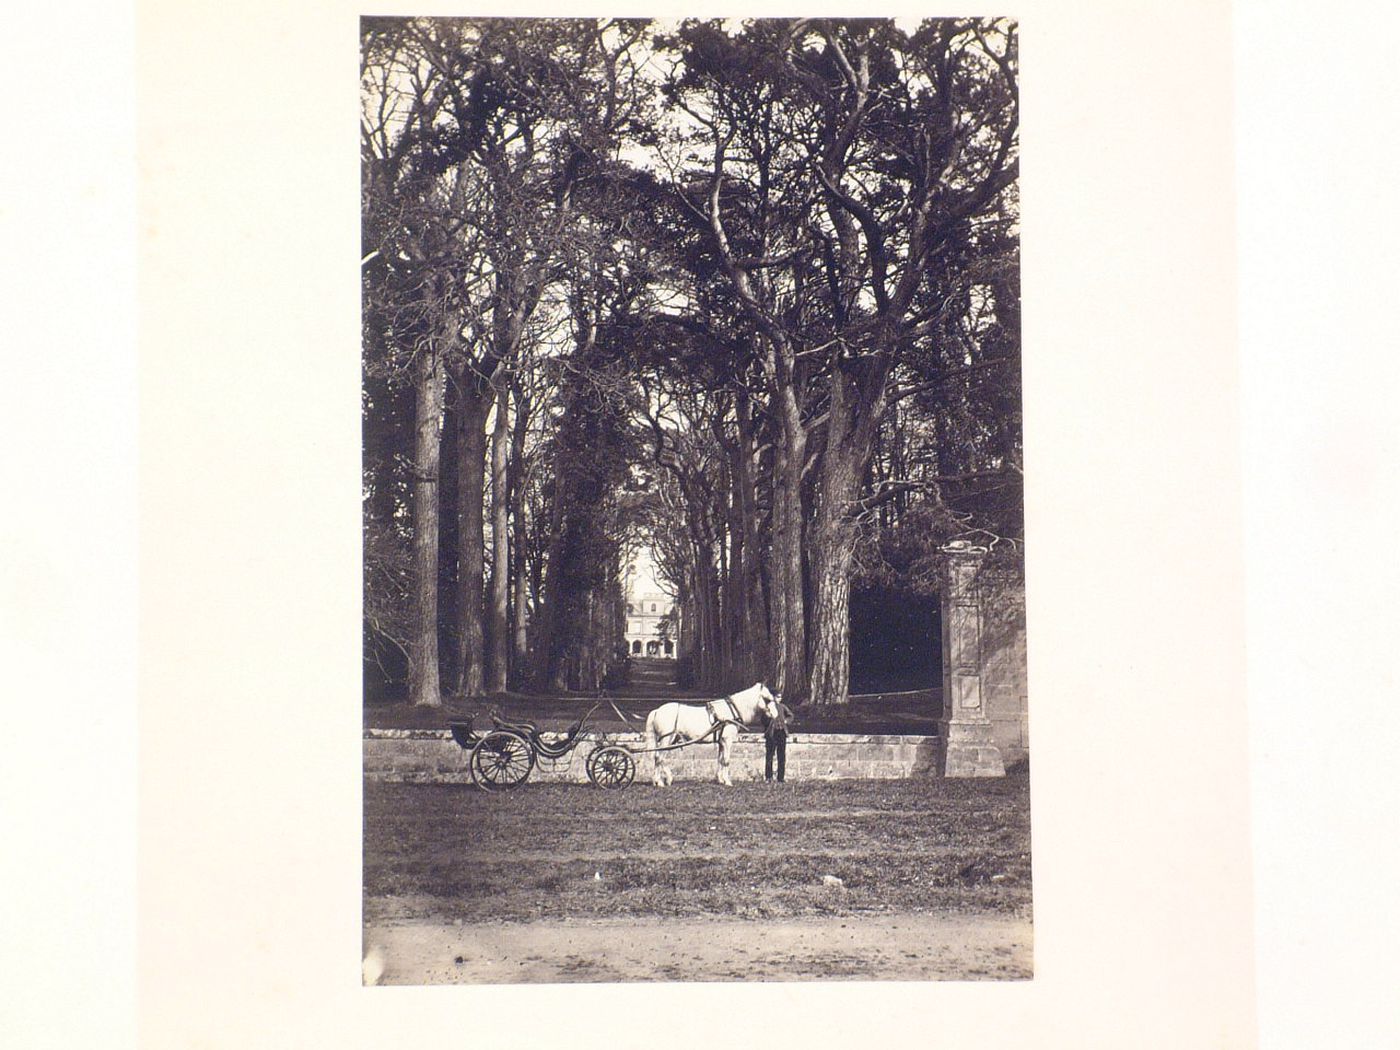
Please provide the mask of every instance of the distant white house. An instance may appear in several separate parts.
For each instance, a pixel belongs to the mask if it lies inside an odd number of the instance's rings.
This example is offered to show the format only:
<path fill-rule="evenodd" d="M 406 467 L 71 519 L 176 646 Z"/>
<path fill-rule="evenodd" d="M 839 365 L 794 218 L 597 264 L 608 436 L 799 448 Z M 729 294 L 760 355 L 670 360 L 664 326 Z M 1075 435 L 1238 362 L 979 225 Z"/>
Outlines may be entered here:
<path fill-rule="evenodd" d="M 629 654 L 638 657 L 676 659 L 680 625 L 673 598 L 663 590 L 656 578 L 655 566 L 649 551 L 641 550 L 626 570 L 624 584 L 626 607 L 626 623 L 625 638 Z"/>

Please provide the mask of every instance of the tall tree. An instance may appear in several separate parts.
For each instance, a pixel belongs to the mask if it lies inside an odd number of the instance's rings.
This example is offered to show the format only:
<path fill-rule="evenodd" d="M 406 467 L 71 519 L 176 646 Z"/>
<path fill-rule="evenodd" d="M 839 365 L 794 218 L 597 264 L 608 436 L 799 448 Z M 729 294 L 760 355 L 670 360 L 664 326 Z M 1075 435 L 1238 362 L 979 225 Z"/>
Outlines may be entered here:
<path fill-rule="evenodd" d="M 362 27 L 362 119 L 364 324 L 368 373 L 384 375 L 390 387 L 406 383 L 413 392 L 411 457 L 406 469 L 411 487 L 412 615 L 407 641 L 409 692 L 414 704 L 441 704 L 438 650 L 438 587 L 439 465 L 447 356 L 458 337 L 464 281 L 456 239 L 460 226 L 452 216 L 465 184 L 428 161 L 421 144 L 433 136 L 435 123 L 452 86 L 423 62 L 420 37 L 412 24 L 367 18 Z"/>
<path fill-rule="evenodd" d="M 485 428 L 491 404 L 508 401 L 508 373 L 517 366 L 531 320 L 560 265 L 576 219 L 578 189 L 618 147 L 619 134 L 636 121 L 641 80 L 630 53 L 641 33 L 641 24 L 598 20 L 521 21 L 489 20 L 468 25 L 470 37 L 445 50 L 439 62 L 447 69 L 469 68 L 474 91 L 495 103 L 487 115 L 470 93 L 454 95 L 455 138 L 472 144 L 466 159 L 480 171 L 490 202 L 477 220 L 486 232 L 487 267 L 492 279 L 481 328 L 488 334 L 475 355 L 463 355 L 456 383 L 463 407 L 461 503 L 464 513 L 459 552 L 461 690 L 468 695 L 505 688 L 510 652 L 504 591 L 510 529 L 498 526 L 509 513 L 509 483 L 493 485 L 493 579 L 488 628 L 482 609 L 484 530 L 479 508 L 485 496 Z M 504 431 L 493 438 L 492 470 L 508 470 Z M 489 662 L 491 682 L 482 678 Z"/>
<path fill-rule="evenodd" d="M 920 339 L 933 336 L 939 322 L 919 293 L 955 282 L 959 258 L 950 247 L 978 217 L 998 210 L 1016 175 L 1017 124 L 1014 27 L 1003 21 L 950 20 L 925 23 L 912 37 L 887 22 L 816 21 L 751 23 L 732 37 L 721 24 L 688 24 L 678 37 L 684 68 L 671 93 L 694 123 L 709 155 L 694 154 L 688 171 L 690 207 L 708 218 L 715 253 L 755 329 L 784 434 L 775 495 L 775 545 L 788 569 L 781 579 L 785 599 L 774 611 L 789 636 L 787 673 L 794 667 L 794 607 L 799 605 L 796 515 L 806 524 L 811 604 L 806 656 L 810 663 L 810 698 L 817 703 L 843 703 L 848 693 L 849 589 L 858 497 L 898 360 Z M 773 166 L 783 171 L 784 193 L 804 202 L 797 210 L 771 207 Z M 807 505 L 798 510 L 808 469 L 813 470 Z M 774 215 L 790 217 L 775 230 Z M 703 178 L 703 200 L 694 192 Z"/>

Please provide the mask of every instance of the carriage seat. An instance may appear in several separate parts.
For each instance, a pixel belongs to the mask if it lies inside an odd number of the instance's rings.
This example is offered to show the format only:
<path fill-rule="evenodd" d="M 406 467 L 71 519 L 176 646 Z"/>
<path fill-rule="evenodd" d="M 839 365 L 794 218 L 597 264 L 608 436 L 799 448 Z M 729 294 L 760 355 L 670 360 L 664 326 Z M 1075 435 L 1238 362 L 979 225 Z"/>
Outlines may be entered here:
<path fill-rule="evenodd" d="M 448 721 L 448 727 L 455 742 L 464 749 L 469 749 L 474 746 L 479 738 L 475 732 L 473 726 L 475 715 L 470 715 L 466 720 L 452 720 Z"/>
<path fill-rule="evenodd" d="M 491 715 L 495 728 L 503 730 L 520 732 L 528 736 L 538 735 L 539 729 L 536 723 L 526 720 L 514 721 L 503 719 L 498 712 L 493 711 Z"/>
<path fill-rule="evenodd" d="M 554 743 L 546 743 L 536 738 L 536 747 L 543 754 L 549 757 L 561 757 L 573 748 L 575 740 L 581 731 L 585 718 L 580 718 L 566 731 L 562 740 Z"/>

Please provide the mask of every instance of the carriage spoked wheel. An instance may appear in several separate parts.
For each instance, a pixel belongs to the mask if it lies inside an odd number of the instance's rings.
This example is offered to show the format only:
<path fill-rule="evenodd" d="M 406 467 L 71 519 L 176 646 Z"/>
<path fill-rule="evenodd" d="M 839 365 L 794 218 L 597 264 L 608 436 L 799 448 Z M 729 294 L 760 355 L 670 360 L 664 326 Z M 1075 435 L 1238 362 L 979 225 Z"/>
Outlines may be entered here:
<path fill-rule="evenodd" d="M 535 754 L 529 740 L 520 734 L 503 730 L 496 730 L 485 735 L 473 748 L 470 759 L 471 773 L 478 786 L 487 791 L 510 789 L 524 782 L 528 777 L 535 763 Z"/>
<path fill-rule="evenodd" d="M 589 756 L 586 763 L 586 770 L 590 781 L 601 788 L 610 789 L 624 788 L 632 782 L 635 776 L 635 762 L 631 753 L 621 746 L 611 745 L 595 749 Z"/>

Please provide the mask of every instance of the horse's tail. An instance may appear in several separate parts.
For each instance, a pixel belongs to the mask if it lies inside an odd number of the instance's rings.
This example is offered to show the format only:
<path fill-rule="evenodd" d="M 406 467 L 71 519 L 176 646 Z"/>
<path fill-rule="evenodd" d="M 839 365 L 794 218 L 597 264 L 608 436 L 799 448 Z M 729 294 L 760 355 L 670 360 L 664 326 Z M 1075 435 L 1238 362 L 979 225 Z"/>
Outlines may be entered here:
<path fill-rule="evenodd" d="M 648 715 L 646 719 L 643 731 L 643 748 L 649 751 L 655 747 L 657 736 L 656 725 L 657 711 L 653 710 Z"/>
<path fill-rule="evenodd" d="M 656 749 L 660 733 L 658 725 L 658 717 L 660 709 L 655 709 L 648 713 L 644 726 L 642 738 L 642 744 L 644 751 L 650 754 L 652 765 L 652 776 L 655 783 L 660 784 L 660 753 Z"/>

